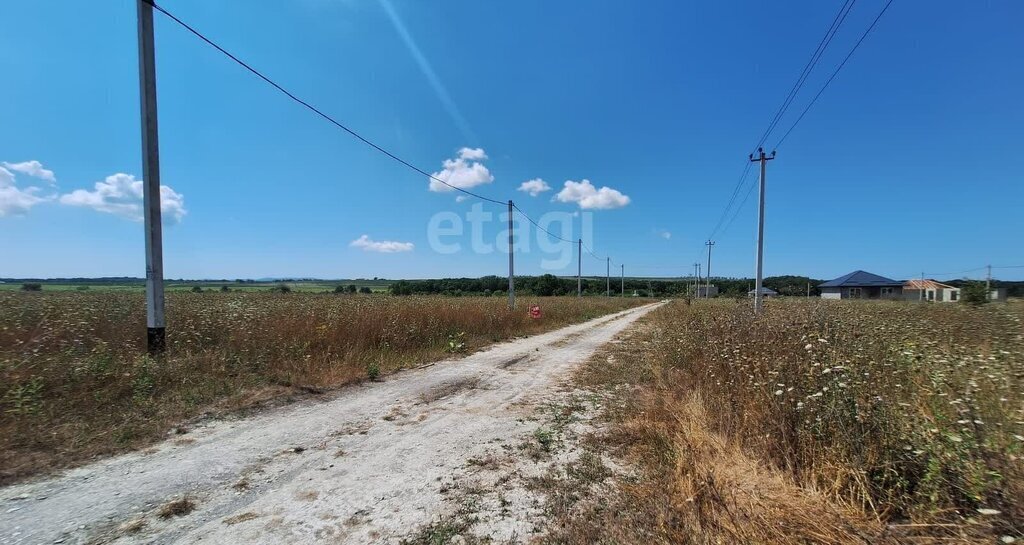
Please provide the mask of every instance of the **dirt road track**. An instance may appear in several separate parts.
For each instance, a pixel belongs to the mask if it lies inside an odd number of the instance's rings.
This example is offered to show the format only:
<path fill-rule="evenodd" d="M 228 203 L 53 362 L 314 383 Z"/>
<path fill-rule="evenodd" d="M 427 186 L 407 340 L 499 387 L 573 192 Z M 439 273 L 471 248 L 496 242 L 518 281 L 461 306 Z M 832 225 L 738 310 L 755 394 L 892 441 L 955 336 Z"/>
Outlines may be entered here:
<path fill-rule="evenodd" d="M 70 471 L 55 478 L 0 489 L 0 544 L 71 543 L 394 543 L 443 514 L 444 481 L 466 469 L 466 461 L 498 443 L 511 441 L 530 430 L 524 419 L 572 368 L 658 303 L 614 314 L 545 334 L 501 344 L 459 360 L 447 361 L 388 377 L 386 381 L 345 388 L 326 401 L 308 401 L 268 411 L 246 419 L 209 422 L 146 451 L 124 455 Z M 183 516 L 159 517 L 160 508 L 170 500 L 185 498 L 195 504 L 195 510 Z"/>

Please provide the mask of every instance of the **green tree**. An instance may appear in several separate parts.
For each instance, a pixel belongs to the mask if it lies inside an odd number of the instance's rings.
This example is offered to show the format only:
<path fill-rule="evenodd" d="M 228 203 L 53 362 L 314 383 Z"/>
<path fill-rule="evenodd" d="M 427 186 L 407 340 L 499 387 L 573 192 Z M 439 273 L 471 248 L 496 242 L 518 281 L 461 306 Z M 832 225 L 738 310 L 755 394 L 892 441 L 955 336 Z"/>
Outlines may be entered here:
<path fill-rule="evenodd" d="M 988 291 L 984 282 L 976 281 L 970 281 L 964 283 L 961 288 L 961 301 L 968 304 L 979 305 L 989 302 Z"/>
<path fill-rule="evenodd" d="M 364 287 L 359 288 L 359 293 L 364 294 L 372 294 L 372 292 L 371 288 L 367 286 L 362 286 Z"/>
<path fill-rule="evenodd" d="M 39 283 L 23 283 L 21 287 L 22 291 L 42 291 L 42 285 Z"/>
<path fill-rule="evenodd" d="M 352 284 L 349 284 L 346 289 L 348 293 L 353 294 L 357 293 L 358 290 L 356 285 Z"/>
<path fill-rule="evenodd" d="M 401 280 L 396 282 L 390 286 L 390 290 L 391 294 L 396 295 L 412 295 L 412 287 L 409 281 Z"/>

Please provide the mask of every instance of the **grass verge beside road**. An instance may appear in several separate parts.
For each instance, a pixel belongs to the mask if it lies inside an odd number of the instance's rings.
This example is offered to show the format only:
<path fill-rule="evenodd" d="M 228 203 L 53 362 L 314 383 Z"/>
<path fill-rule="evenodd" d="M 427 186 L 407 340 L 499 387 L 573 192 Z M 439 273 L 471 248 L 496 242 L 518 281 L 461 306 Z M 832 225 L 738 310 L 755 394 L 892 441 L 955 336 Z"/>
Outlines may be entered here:
<path fill-rule="evenodd" d="M 754 318 L 745 304 L 718 302 L 688 306 L 679 301 L 649 314 L 622 343 L 614 344 L 581 369 L 576 379 L 580 386 L 612 395 L 604 410 L 608 428 L 587 444 L 637 469 L 637 474 L 618 477 L 615 494 L 580 503 L 583 507 L 553 523 L 545 543 L 758 543 L 1013 542 L 1024 530 L 1024 305 L 967 306 L 888 303 L 771 301 L 761 319 Z"/>
<path fill-rule="evenodd" d="M 517 311 L 509 312 L 505 298 L 471 297 L 401 297 L 290 293 L 168 293 L 168 354 L 158 360 L 145 356 L 145 314 L 142 294 L 115 291 L 0 292 L 0 485 L 43 471 L 71 465 L 99 456 L 144 446 L 159 439 L 180 422 L 204 413 L 229 411 L 379 377 L 411 365 L 470 352 L 497 341 L 546 331 L 638 305 L 639 300 L 616 298 L 520 298 Z M 543 318 L 531 320 L 526 309 L 533 303 L 541 305 Z"/>

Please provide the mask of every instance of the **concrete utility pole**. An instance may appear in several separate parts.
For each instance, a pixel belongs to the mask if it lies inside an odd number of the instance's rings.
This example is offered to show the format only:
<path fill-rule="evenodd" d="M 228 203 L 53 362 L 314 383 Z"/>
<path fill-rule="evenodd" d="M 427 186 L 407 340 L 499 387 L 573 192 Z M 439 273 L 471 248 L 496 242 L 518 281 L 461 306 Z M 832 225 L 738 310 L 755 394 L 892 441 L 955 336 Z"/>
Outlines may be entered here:
<path fill-rule="evenodd" d="M 705 298 L 710 298 L 710 282 L 711 262 L 711 258 L 712 248 L 715 242 L 709 240 L 705 243 L 708 248 L 708 260 L 706 272 L 706 287 Z"/>
<path fill-rule="evenodd" d="M 621 269 L 620 274 L 620 284 L 621 294 L 624 298 L 624 264 L 620 264 Z"/>
<path fill-rule="evenodd" d="M 920 294 L 920 300 L 923 301 L 925 300 L 925 274 L 923 271 L 921 274 L 921 283 L 919 292 Z"/>
<path fill-rule="evenodd" d="M 509 309 L 514 311 L 515 305 L 514 270 L 514 259 L 513 244 L 514 240 L 513 209 L 513 200 L 508 200 L 508 227 L 509 233 L 508 237 L 509 253 L 508 294 L 509 292 Z"/>
<path fill-rule="evenodd" d="M 699 270 L 699 263 L 694 263 L 694 283 L 693 298 L 697 298 L 699 294 L 699 290 L 698 288 L 700 279 Z"/>
<path fill-rule="evenodd" d="M 137 17 L 142 151 L 143 195 L 146 271 L 147 350 L 154 355 L 163 353 L 166 348 L 166 333 L 162 249 L 162 235 L 159 156 L 153 16 L 153 6 L 145 0 L 137 0 Z"/>
<path fill-rule="evenodd" d="M 610 257 L 606 257 L 606 296 L 610 297 Z"/>
<path fill-rule="evenodd" d="M 986 292 L 986 300 L 991 301 L 991 288 L 992 266 L 987 264 Z"/>
<path fill-rule="evenodd" d="M 580 297 L 582 293 L 581 284 L 582 257 L 582 239 L 578 239 L 578 263 L 577 286 L 577 296 Z"/>
<path fill-rule="evenodd" d="M 775 151 L 772 152 L 771 157 L 766 157 L 763 148 L 759 148 L 759 157 L 755 159 L 752 153 L 749 156 L 750 162 L 760 162 L 759 193 L 758 226 L 756 270 L 754 305 L 755 314 L 760 314 L 762 307 L 763 259 L 763 243 L 764 221 L 765 199 L 766 165 L 767 161 L 775 159 Z"/>

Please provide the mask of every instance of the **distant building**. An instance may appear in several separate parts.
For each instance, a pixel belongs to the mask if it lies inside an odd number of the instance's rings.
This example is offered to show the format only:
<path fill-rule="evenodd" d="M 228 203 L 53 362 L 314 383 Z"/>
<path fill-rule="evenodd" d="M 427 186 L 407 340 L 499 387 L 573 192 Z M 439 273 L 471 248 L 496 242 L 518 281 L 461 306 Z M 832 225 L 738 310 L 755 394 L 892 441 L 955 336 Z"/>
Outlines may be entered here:
<path fill-rule="evenodd" d="M 858 270 L 830 281 L 818 285 L 822 299 L 901 299 L 904 283 L 864 271 Z"/>
<path fill-rule="evenodd" d="M 990 301 L 1003 302 L 1007 301 L 1008 293 L 1006 288 L 992 288 L 990 292 L 989 299 Z"/>
<path fill-rule="evenodd" d="M 958 302 L 960 299 L 960 289 L 949 285 L 943 284 L 934 280 L 928 279 L 921 280 L 917 279 L 905 281 L 903 288 L 903 298 L 910 301 L 949 302 Z"/>
<path fill-rule="evenodd" d="M 775 297 L 779 295 L 776 291 L 766 287 L 762 286 L 761 293 L 762 297 L 766 298 Z M 756 288 L 748 291 L 748 297 L 754 297 L 756 292 Z"/>
<path fill-rule="evenodd" d="M 700 285 L 697 289 L 697 297 L 702 298 L 717 297 L 719 293 L 718 287 L 714 285 L 708 286 L 704 285 Z"/>

